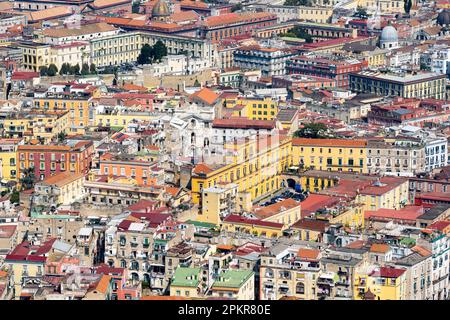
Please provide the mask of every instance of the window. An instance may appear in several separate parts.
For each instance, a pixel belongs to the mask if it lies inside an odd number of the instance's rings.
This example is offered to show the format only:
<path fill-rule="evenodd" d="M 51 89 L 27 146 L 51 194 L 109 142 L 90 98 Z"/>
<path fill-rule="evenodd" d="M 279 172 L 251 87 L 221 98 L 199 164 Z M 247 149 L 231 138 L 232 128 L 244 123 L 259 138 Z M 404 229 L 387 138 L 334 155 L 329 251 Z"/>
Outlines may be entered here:
<path fill-rule="evenodd" d="M 304 283 L 300 282 L 298 284 L 297 282 L 296 289 L 296 294 L 304 294 L 305 292 L 305 287 Z"/>

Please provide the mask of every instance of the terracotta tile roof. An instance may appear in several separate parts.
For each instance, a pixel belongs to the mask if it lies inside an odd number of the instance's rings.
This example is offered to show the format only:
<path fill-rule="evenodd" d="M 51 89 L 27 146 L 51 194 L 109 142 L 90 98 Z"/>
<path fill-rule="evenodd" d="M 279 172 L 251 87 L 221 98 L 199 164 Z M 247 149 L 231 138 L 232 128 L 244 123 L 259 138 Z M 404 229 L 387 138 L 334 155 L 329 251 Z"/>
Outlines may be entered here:
<path fill-rule="evenodd" d="M 29 22 L 37 22 L 45 20 L 49 20 L 73 14 L 73 10 L 69 7 L 63 6 L 57 6 L 55 7 L 43 10 L 30 12 L 27 13 Z"/>
<path fill-rule="evenodd" d="M 357 139 L 319 139 L 299 138 L 292 138 L 292 146 L 317 146 L 330 147 L 328 146 L 335 147 L 367 147 L 367 140 Z"/>
<path fill-rule="evenodd" d="M 352 242 L 345 246 L 345 248 L 354 249 L 360 249 L 364 247 L 365 245 L 365 241 L 361 240 L 356 240 Z"/>
<path fill-rule="evenodd" d="M 341 199 L 338 197 L 328 195 L 316 194 L 310 194 L 305 200 L 300 203 L 301 207 L 301 213 L 302 217 L 306 217 L 310 215 L 320 209 L 331 206 L 338 203 Z"/>
<path fill-rule="evenodd" d="M 432 255 L 432 252 L 427 249 L 423 247 L 419 246 L 415 245 L 417 246 L 412 247 L 411 250 L 420 254 L 421 256 L 426 257 Z"/>
<path fill-rule="evenodd" d="M 63 186 L 72 182 L 79 179 L 82 179 L 84 175 L 81 173 L 62 172 L 60 173 L 49 177 L 38 183 L 46 185 L 55 185 L 59 187 Z"/>
<path fill-rule="evenodd" d="M 129 3 L 131 4 L 132 0 L 96 0 L 89 4 L 89 6 L 94 8 L 97 9 L 107 8 Z"/>
<path fill-rule="evenodd" d="M 397 278 L 404 274 L 406 270 L 402 269 L 387 267 L 380 267 L 379 270 L 376 270 L 374 271 L 369 275 L 377 277 L 390 278 Z"/>
<path fill-rule="evenodd" d="M 283 224 L 279 223 L 269 222 L 257 219 L 253 219 L 247 218 L 246 217 L 234 214 L 229 214 L 224 220 L 224 222 L 230 223 L 234 223 L 250 225 L 256 225 L 266 227 L 281 229 L 283 228 Z"/>
<path fill-rule="evenodd" d="M 204 21 L 204 25 L 208 27 L 214 27 L 224 25 L 228 25 L 243 22 L 248 22 L 253 21 L 256 19 L 262 20 L 268 18 L 273 18 L 274 16 L 273 14 L 265 12 L 253 12 L 251 13 L 230 13 L 217 16 L 213 16 L 207 17 Z"/>
<path fill-rule="evenodd" d="M 173 22 L 179 22 L 186 21 L 195 20 L 199 19 L 199 15 L 194 11 L 192 10 L 188 10 L 190 11 L 182 11 L 175 13 L 174 13 L 168 18 Z"/>
<path fill-rule="evenodd" d="M 44 29 L 43 34 L 44 36 L 53 37 L 63 37 L 76 36 L 96 33 L 113 31 L 117 30 L 117 28 L 107 23 L 103 22 L 96 23 L 92 23 L 80 26 L 79 28 L 61 28 L 57 29 L 53 28 Z"/>
<path fill-rule="evenodd" d="M 302 248 L 298 250 L 297 256 L 302 259 L 305 260 L 318 260 L 318 258 L 320 254 L 320 250 L 314 249 Z"/>
<path fill-rule="evenodd" d="M 322 233 L 324 233 L 329 225 L 329 222 L 325 220 L 305 219 L 301 219 L 293 225 L 292 224 L 292 228 L 297 229 L 316 231 Z"/>
<path fill-rule="evenodd" d="M 133 84 L 126 84 L 122 86 L 123 89 L 127 91 L 139 91 L 148 92 L 148 88 L 141 86 Z"/>
<path fill-rule="evenodd" d="M 183 0 L 179 2 L 181 8 L 182 7 L 187 7 L 202 8 L 204 9 L 209 8 L 208 4 L 204 3 L 206 2 L 199 1 Z"/>
<path fill-rule="evenodd" d="M 450 229 L 450 221 L 437 221 L 428 226 L 428 228 L 438 230 L 442 232 L 444 232 L 444 230 L 446 230 Z"/>
<path fill-rule="evenodd" d="M 201 163 L 198 163 L 193 170 L 194 173 L 197 174 L 206 174 L 214 170 L 212 170 L 212 169 L 205 164 Z"/>
<path fill-rule="evenodd" d="M 16 231 L 17 227 L 17 225 L 0 225 L 0 238 L 9 238 L 13 236 L 15 231 Z"/>
<path fill-rule="evenodd" d="M 388 244 L 379 244 L 373 243 L 375 244 L 372 244 L 369 250 L 370 252 L 377 253 L 385 253 L 389 252 L 391 248 L 390 247 Z"/>
<path fill-rule="evenodd" d="M 210 89 L 205 87 L 200 90 L 196 92 L 191 95 L 191 98 L 197 98 L 211 105 L 212 104 L 219 98 L 219 97 L 220 96 Z"/>
<path fill-rule="evenodd" d="M 109 275 L 102 274 L 101 279 L 100 279 L 95 288 L 95 290 L 102 293 L 106 293 L 111 281 L 112 277 Z"/>
<path fill-rule="evenodd" d="M 298 208 L 298 211 L 300 211 L 300 203 L 292 199 L 288 198 L 277 203 L 272 204 L 265 207 L 258 207 L 254 209 L 254 211 L 255 215 L 259 218 L 264 219 L 268 218 L 277 214 L 294 208 Z"/>
<path fill-rule="evenodd" d="M 423 212 L 423 207 L 414 206 L 412 207 L 408 207 L 397 210 L 393 209 L 389 209 L 381 208 L 379 210 L 373 211 L 368 210 L 364 212 L 365 219 L 375 219 L 392 220 L 411 221 L 415 221 Z"/>

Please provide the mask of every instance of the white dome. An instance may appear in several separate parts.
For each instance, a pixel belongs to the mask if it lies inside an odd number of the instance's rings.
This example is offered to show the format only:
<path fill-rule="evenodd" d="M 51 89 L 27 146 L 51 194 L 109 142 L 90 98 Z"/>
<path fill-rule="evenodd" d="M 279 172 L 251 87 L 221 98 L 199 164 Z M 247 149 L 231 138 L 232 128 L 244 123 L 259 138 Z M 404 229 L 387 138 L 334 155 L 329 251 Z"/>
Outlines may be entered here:
<path fill-rule="evenodd" d="M 397 31 L 393 26 L 389 25 L 385 27 L 384 27 L 381 34 L 380 38 L 380 42 L 394 42 L 398 41 L 398 35 Z"/>

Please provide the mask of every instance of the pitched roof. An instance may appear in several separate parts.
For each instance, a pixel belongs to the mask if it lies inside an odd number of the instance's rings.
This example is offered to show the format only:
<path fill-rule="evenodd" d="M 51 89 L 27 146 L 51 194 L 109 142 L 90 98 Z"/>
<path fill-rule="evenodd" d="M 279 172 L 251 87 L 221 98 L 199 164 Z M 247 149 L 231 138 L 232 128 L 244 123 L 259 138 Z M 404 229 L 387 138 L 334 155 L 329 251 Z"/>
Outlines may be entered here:
<path fill-rule="evenodd" d="M 302 248 L 298 250 L 297 256 L 302 259 L 305 260 L 317 260 L 320 254 L 320 250 L 314 249 L 304 248 Z"/>
<path fill-rule="evenodd" d="M 375 270 L 369 275 L 373 276 L 387 278 L 397 278 L 404 274 L 406 270 L 402 269 L 395 268 L 389 267 L 380 267 L 379 270 Z"/>
<path fill-rule="evenodd" d="M 79 179 L 82 179 L 84 175 L 81 173 L 62 172 L 55 175 L 49 177 L 38 183 L 48 185 L 55 185 L 59 187 L 63 186 Z"/>
<path fill-rule="evenodd" d="M 200 90 L 196 92 L 191 95 L 191 98 L 196 98 L 201 100 L 205 102 L 210 105 L 214 103 L 219 97 L 219 95 L 210 89 L 205 87 Z"/>
<path fill-rule="evenodd" d="M 207 165 L 202 163 L 198 163 L 193 170 L 194 173 L 197 174 L 206 174 L 212 171 L 212 169 Z"/>
<path fill-rule="evenodd" d="M 107 23 L 103 22 L 99 22 L 97 23 L 92 23 L 80 26 L 79 28 L 58 28 L 60 29 L 49 28 L 44 30 L 43 33 L 44 36 L 53 37 L 62 37 L 77 36 L 96 33 L 113 31 L 117 30 L 117 28 Z"/>
<path fill-rule="evenodd" d="M 68 6 L 57 6 L 55 7 L 54 7 L 38 11 L 28 12 L 27 13 L 28 18 L 29 22 L 38 22 L 40 21 L 53 19 L 73 14 L 73 10 Z"/>
<path fill-rule="evenodd" d="M 246 217 L 235 214 L 229 214 L 224 220 L 224 222 L 231 223 L 237 223 L 251 225 L 255 225 L 268 227 L 281 229 L 282 227 L 283 229 L 283 224 L 279 223 L 269 222 L 257 219 L 253 219 L 247 218 Z"/>
<path fill-rule="evenodd" d="M 373 243 L 375 244 L 372 244 L 369 251 L 375 253 L 385 253 L 389 252 L 391 248 L 390 247 L 388 244 L 379 244 Z"/>
<path fill-rule="evenodd" d="M 323 233 L 329 225 L 329 222 L 325 220 L 305 219 L 301 219 L 293 225 L 292 224 L 292 228 L 297 229 L 301 229 L 315 231 Z"/>
<path fill-rule="evenodd" d="M 300 203 L 290 198 L 289 198 L 276 203 L 272 204 L 265 207 L 258 207 L 254 209 L 254 213 L 258 218 L 265 219 L 275 215 L 282 212 L 289 210 L 293 208 L 298 208 L 298 211 L 300 211 Z"/>
<path fill-rule="evenodd" d="M 100 279 L 95 288 L 95 290 L 102 293 L 106 293 L 111 281 L 112 277 L 109 275 L 102 274 L 101 279 Z"/>
<path fill-rule="evenodd" d="M 124 4 L 130 3 L 133 1 L 131 0 L 96 0 L 89 4 L 90 7 L 97 9 L 107 8 L 116 6 Z"/>

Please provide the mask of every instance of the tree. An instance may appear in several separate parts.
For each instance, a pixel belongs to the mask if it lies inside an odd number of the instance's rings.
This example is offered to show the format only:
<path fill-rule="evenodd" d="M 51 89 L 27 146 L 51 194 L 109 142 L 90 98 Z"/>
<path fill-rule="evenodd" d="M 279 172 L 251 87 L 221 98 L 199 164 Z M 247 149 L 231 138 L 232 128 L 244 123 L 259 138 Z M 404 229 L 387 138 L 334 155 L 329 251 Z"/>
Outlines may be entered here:
<path fill-rule="evenodd" d="M 87 63 L 83 63 L 81 70 L 81 75 L 85 75 L 89 74 L 89 65 Z"/>
<path fill-rule="evenodd" d="M 64 63 L 61 65 L 61 69 L 59 70 L 59 74 L 61 75 L 65 75 L 70 74 L 71 69 L 69 64 L 68 63 Z"/>
<path fill-rule="evenodd" d="M 66 137 L 66 133 L 64 132 L 60 132 L 57 136 L 59 142 L 64 142 L 64 141 Z"/>
<path fill-rule="evenodd" d="M 140 10 L 140 1 L 134 1 L 132 4 L 132 13 L 139 14 Z"/>
<path fill-rule="evenodd" d="M 20 193 L 16 190 L 14 190 L 11 195 L 10 200 L 11 203 L 15 203 L 19 204 L 20 202 Z"/>
<path fill-rule="evenodd" d="M 406 14 L 409 14 L 412 6 L 412 0 L 404 0 L 404 10 Z"/>
<path fill-rule="evenodd" d="M 309 0 L 286 0 L 284 3 L 285 6 L 311 6 L 312 4 L 313 3 Z"/>
<path fill-rule="evenodd" d="M 367 19 L 368 17 L 368 15 L 366 9 L 360 6 L 358 6 L 354 15 L 354 17 L 358 17 L 362 19 Z"/>
<path fill-rule="evenodd" d="M 23 177 L 20 179 L 21 187 L 22 185 L 22 190 L 27 190 L 33 188 L 35 183 L 36 179 L 34 171 L 34 168 L 31 167 L 29 168 L 24 169 L 23 173 Z"/>
<path fill-rule="evenodd" d="M 159 40 L 158 40 L 153 47 L 153 59 L 157 61 L 160 61 L 162 57 L 166 56 L 167 54 L 167 48 L 163 42 Z"/>
<path fill-rule="evenodd" d="M 48 68 L 48 76 L 54 76 L 58 73 L 58 69 L 56 65 L 54 64 L 50 64 Z"/>
<path fill-rule="evenodd" d="M 201 85 L 199 81 L 197 80 L 199 79 L 196 79 L 193 86 L 196 87 L 200 87 Z"/>
<path fill-rule="evenodd" d="M 242 5 L 241 3 L 239 3 L 235 4 L 231 9 L 231 12 L 233 12 L 241 10 L 243 6 Z"/>
<path fill-rule="evenodd" d="M 148 44 L 144 44 L 141 49 L 140 55 L 139 55 L 137 60 L 138 64 L 150 64 L 153 57 L 153 48 Z"/>
<path fill-rule="evenodd" d="M 298 130 L 294 133 L 294 137 L 309 138 L 328 138 L 330 135 L 327 133 L 328 129 L 326 125 L 322 123 L 307 123 L 309 124 L 304 124 L 303 128 L 302 128 Z"/>
<path fill-rule="evenodd" d="M 80 67 L 78 63 L 76 65 L 72 66 L 71 66 L 70 70 L 71 68 L 71 74 L 75 75 L 79 75 L 80 73 Z"/>
<path fill-rule="evenodd" d="M 46 66 L 42 66 L 39 68 L 40 76 L 47 76 L 48 74 L 48 68 Z"/>
<path fill-rule="evenodd" d="M 291 37 L 305 39 L 305 42 L 308 43 L 312 43 L 313 41 L 313 39 L 311 35 L 307 33 L 307 32 L 304 28 L 297 26 L 296 26 L 288 32 L 282 35 L 283 36 L 287 37 Z"/>
<path fill-rule="evenodd" d="M 96 65 L 92 63 L 93 64 L 91 64 L 89 69 L 91 74 L 95 74 L 97 73 L 96 66 Z"/>

